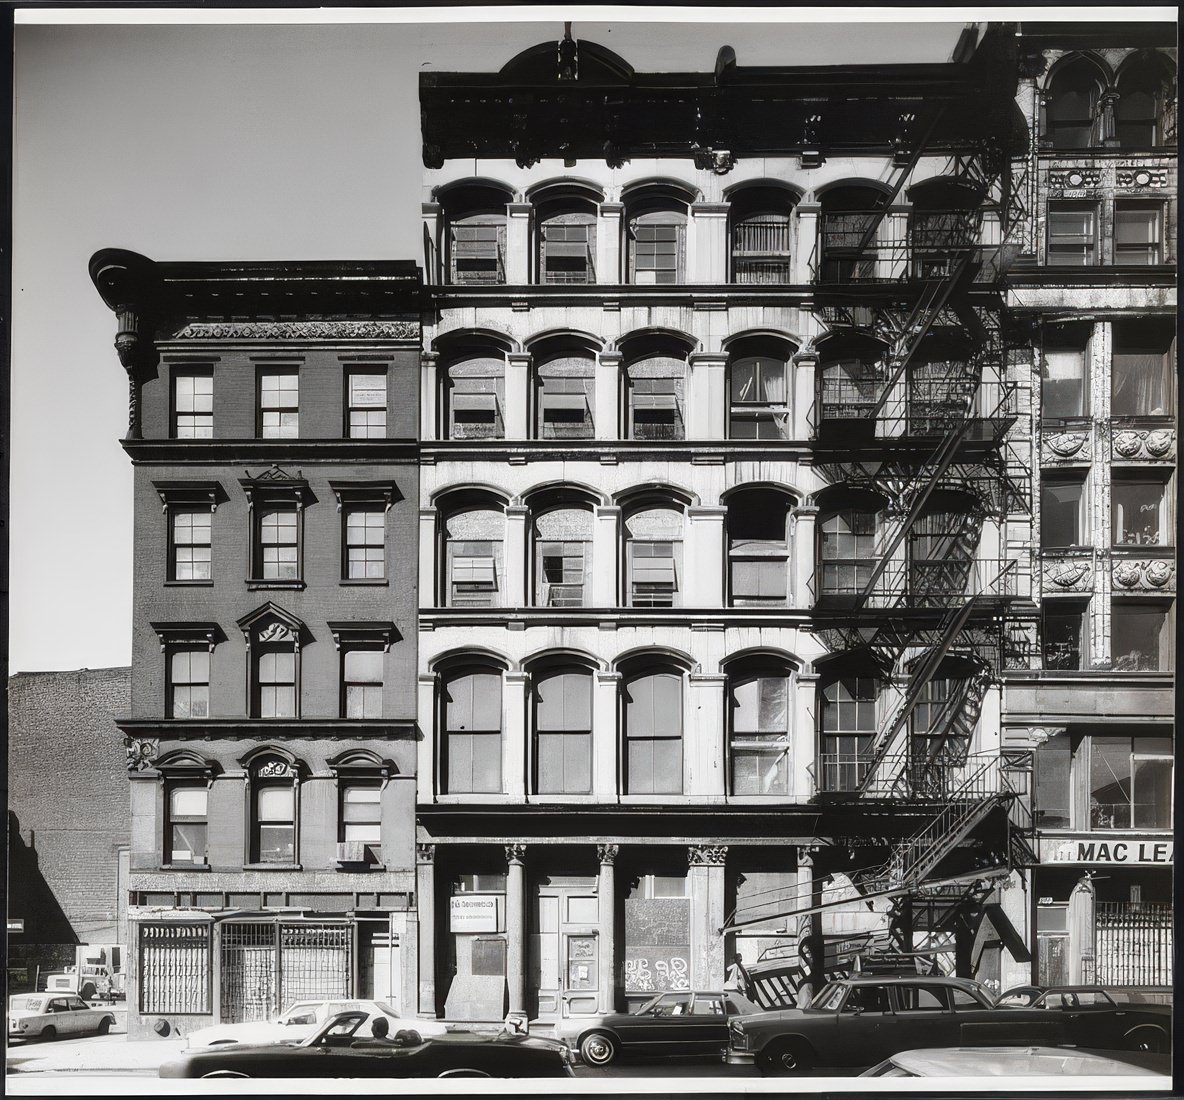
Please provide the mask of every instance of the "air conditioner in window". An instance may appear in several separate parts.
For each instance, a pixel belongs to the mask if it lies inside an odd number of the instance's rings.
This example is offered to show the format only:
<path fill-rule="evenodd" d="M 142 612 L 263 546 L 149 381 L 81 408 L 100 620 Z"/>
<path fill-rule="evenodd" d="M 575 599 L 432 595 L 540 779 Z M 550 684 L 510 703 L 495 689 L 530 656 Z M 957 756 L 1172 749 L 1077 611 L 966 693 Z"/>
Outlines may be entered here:
<path fill-rule="evenodd" d="M 356 841 L 352 842 L 338 842 L 336 859 L 339 864 L 358 864 L 367 862 L 366 845 L 362 842 Z"/>

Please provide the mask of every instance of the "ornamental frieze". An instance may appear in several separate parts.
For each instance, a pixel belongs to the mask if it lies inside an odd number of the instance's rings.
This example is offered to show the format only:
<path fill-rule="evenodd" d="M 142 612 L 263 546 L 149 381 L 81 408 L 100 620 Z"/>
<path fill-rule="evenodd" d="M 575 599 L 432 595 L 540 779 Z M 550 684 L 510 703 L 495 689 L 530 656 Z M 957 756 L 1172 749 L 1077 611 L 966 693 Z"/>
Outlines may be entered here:
<path fill-rule="evenodd" d="M 1051 463 L 1069 461 L 1089 462 L 1092 455 L 1092 445 L 1088 431 L 1074 431 L 1052 434 L 1044 434 L 1041 438 L 1041 463 Z"/>
<path fill-rule="evenodd" d="M 1101 172 L 1096 169 L 1071 168 L 1049 171 L 1046 184 L 1051 188 L 1058 188 L 1079 189 L 1100 186 L 1102 181 Z"/>
<path fill-rule="evenodd" d="M 1167 169 L 1163 167 L 1151 167 L 1139 165 L 1121 165 L 1116 167 L 1115 183 L 1117 187 L 1128 188 L 1160 188 L 1167 187 L 1169 182 L 1169 174 Z"/>
<path fill-rule="evenodd" d="M 176 339 L 221 339 L 225 340 L 248 339 L 290 340 L 309 339 L 355 339 L 420 340 L 419 322 L 406 321 L 328 321 L 223 323 L 201 322 L 188 324 L 176 334 Z"/>
<path fill-rule="evenodd" d="M 1161 428 L 1162 429 L 1142 430 L 1126 429 L 1115 431 L 1112 437 L 1112 451 L 1114 459 L 1129 460 L 1147 459 L 1152 460 L 1167 460 L 1174 456 L 1176 441 L 1175 429 Z"/>
<path fill-rule="evenodd" d="M 1138 560 L 1124 559 L 1115 563 L 1112 570 L 1112 578 L 1113 586 L 1116 591 L 1137 591 L 1141 592 L 1174 591 L 1175 568 L 1172 562 L 1164 559 Z"/>
<path fill-rule="evenodd" d="M 1093 581 L 1093 569 L 1092 560 L 1078 560 L 1070 559 L 1046 563 L 1043 570 L 1043 592 L 1086 591 L 1092 589 Z"/>

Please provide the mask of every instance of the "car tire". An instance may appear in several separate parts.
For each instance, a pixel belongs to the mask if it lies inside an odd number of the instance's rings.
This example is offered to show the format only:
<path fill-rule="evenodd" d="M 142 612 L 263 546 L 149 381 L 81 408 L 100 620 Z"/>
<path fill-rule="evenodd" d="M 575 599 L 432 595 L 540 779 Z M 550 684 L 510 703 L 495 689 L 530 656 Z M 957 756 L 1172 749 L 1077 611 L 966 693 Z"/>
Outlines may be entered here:
<path fill-rule="evenodd" d="M 1170 1048 L 1166 1032 L 1162 1028 L 1152 1025 L 1148 1025 L 1135 1028 L 1126 1036 L 1130 1049 L 1160 1054 L 1168 1052 Z"/>
<path fill-rule="evenodd" d="M 101 1036 L 108 1035 L 114 1022 L 111 1017 L 105 1017 L 99 1024 L 96 1033 Z"/>
<path fill-rule="evenodd" d="M 618 1052 L 618 1045 L 616 1039 L 608 1033 L 601 1031 L 595 1031 L 582 1037 L 579 1047 L 581 1058 L 589 1066 L 602 1066 L 607 1065 L 615 1059 Z"/>
<path fill-rule="evenodd" d="M 46 1025 L 40 1033 L 40 1039 L 47 1042 L 55 1040 L 57 1036 L 56 1028 L 52 1025 Z"/>
<path fill-rule="evenodd" d="M 814 1065 L 813 1051 L 801 1040 L 772 1040 L 760 1053 L 757 1058 L 757 1064 L 763 1076 L 783 1076 L 808 1072 Z"/>
<path fill-rule="evenodd" d="M 86 983 L 80 991 L 80 997 L 85 1001 L 89 1002 L 96 996 L 96 987 L 91 983 Z"/>

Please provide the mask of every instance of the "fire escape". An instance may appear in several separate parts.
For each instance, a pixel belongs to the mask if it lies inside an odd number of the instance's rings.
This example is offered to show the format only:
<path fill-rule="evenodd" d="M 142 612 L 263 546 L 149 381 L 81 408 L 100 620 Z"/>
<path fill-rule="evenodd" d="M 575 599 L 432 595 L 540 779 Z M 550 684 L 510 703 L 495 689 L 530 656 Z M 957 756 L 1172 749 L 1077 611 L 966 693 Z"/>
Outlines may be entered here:
<path fill-rule="evenodd" d="M 729 918 L 724 930 L 780 926 L 793 933 L 796 920 L 860 901 L 888 916 L 896 947 L 911 949 L 915 936 L 937 939 L 989 892 L 991 881 L 1036 862 L 1030 813 L 1031 753 L 972 752 L 972 740 L 985 696 L 1009 660 L 1019 659 L 1020 622 L 1031 614 L 1027 570 L 1002 549 L 1005 517 L 1030 508 L 1030 473 L 1008 437 L 1019 411 L 1017 386 L 1007 378 L 1000 262 L 1017 212 L 1009 187 L 1009 155 L 1002 141 L 974 139 L 947 157 L 937 197 L 905 213 L 893 208 L 936 129 L 936 112 L 921 140 L 896 158 L 892 187 L 872 209 L 824 212 L 815 260 L 814 310 L 829 334 L 871 334 L 886 351 L 878 360 L 833 378 L 820 368 L 816 464 L 830 484 L 886 501 L 878 529 L 852 562 L 828 575 L 825 558 L 816 579 L 815 631 L 832 654 L 846 653 L 855 667 L 904 686 L 854 752 L 820 751 L 814 774 L 815 803 L 869 817 L 902 811 L 925 823 L 912 834 L 887 844 L 888 858 L 846 872 L 857 895 L 827 896 L 814 886 L 772 897 L 750 896 Z M 968 503 L 962 515 L 932 537 L 934 505 L 954 492 Z M 959 356 L 924 355 L 935 343 L 967 349 Z M 988 520 L 1001 532 L 993 541 L 982 539 Z"/>

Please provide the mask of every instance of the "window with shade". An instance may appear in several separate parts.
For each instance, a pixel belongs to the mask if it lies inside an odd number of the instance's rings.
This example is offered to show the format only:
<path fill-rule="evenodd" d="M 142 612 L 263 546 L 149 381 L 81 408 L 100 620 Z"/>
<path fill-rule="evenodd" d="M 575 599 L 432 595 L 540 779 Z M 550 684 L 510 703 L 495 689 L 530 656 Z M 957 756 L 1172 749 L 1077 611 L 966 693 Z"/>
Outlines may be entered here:
<path fill-rule="evenodd" d="M 684 203 L 666 208 L 640 208 L 627 216 L 628 272 L 630 283 L 641 285 L 671 285 L 685 282 L 687 217 Z"/>
<path fill-rule="evenodd" d="M 213 375 L 210 369 L 176 371 L 173 376 L 173 437 L 180 439 L 208 439 L 213 437 Z"/>
<path fill-rule="evenodd" d="M 168 692 L 169 698 L 169 717 L 177 719 L 205 718 L 209 716 L 210 666 L 210 653 L 208 647 L 170 647 L 169 654 Z"/>
<path fill-rule="evenodd" d="M 592 788 L 592 728 L 591 719 L 592 675 L 584 669 L 543 672 L 533 679 L 535 742 L 534 760 L 535 789 L 538 794 L 572 794 L 589 793 Z"/>
<path fill-rule="evenodd" d="M 1051 147 L 1058 150 L 1085 149 L 1098 142 L 1098 111 L 1102 88 L 1099 69 L 1088 61 L 1081 59 L 1061 67 L 1050 82 L 1045 112 L 1046 140 Z"/>
<path fill-rule="evenodd" d="M 208 787 L 206 782 L 170 782 L 166 784 L 166 793 L 165 862 L 174 865 L 200 865 L 206 863 L 208 846 Z"/>
<path fill-rule="evenodd" d="M 504 358 L 498 355 L 475 355 L 449 365 L 444 375 L 444 426 L 446 438 L 459 440 L 470 439 L 500 439 L 505 437 L 504 412 Z"/>
<path fill-rule="evenodd" d="M 1083 525 L 1084 517 L 1083 503 L 1085 483 L 1082 477 L 1064 478 L 1049 478 L 1044 479 L 1041 486 L 1040 543 L 1042 550 L 1061 549 L 1082 545 L 1084 541 Z"/>
<path fill-rule="evenodd" d="M 539 282 L 554 285 L 590 284 L 596 281 L 595 264 L 596 242 L 596 205 L 589 201 L 573 200 L 567 203 L 548 203 L 539 207 L 537 212 L 539 260 Z"/>
<path fill-rule="evenodd" d="M 682 602 L 681 585 L 683 540 L 683 515 L 681 511 L 667 507 L 653 507 L 636 511 L 625 518 L 626 538 L 626 579 L 628 607 L 667 607 L 680 606 Z"/>
<path fill-rule="evenodd" d="M 792 500 L 784 494 L 771 490 L 756 488 L 738 491 L 728 499 L 727 531 L 728 535 L 728 557 L 731 605 L 736 607 L 757 606 L 786 606 L 788 601 L 789 575 L 789 546 L 788 533 Z"/>
<path fill-rule="evenodd" d="M 591 586 L 591 555 L 593 516 L 589 508 L 555 508 L 535 516 L 534 523 L 535 573 L 534 580 L 535 605 L 543 607 L 582 607 L 590 604 Z"/>
<path fill-rule="evenodd" d="M 790 437 L 788 389 L 788 364 L 784 360 L 768 356 L 747 356 L 733 361 L 730 366 L 729 437 L 735 439 L 784 439 Z"/>
<path fill-rule="evenodd" d="M 623 687 L 625 730 L 625 791 L 629 794 L 658 794 L 681 793 L 683 788 L 683 677 L 672 671 L 642 673 L 627 679 Z"/>
<path fill-rule="evenodd" d="M 499 793 L 502 789 L 502 677 L 499 671 L 458 672 L 445 679 L 442 688 L 443 762 L 441 779 L 444 793 Z"/>
<path fill-rule="evenodd" d="M 626 369 L 629 438 L 641 440 L 680 440 L 685 438 L 685 396 L 686 358 L 670 355 L 656 355 L 634 361 Z"/>
<path fill-rule="evenodd" d="M 1058 732 L 1054 730 L 1046 743 L 1040 746 L 1034 755 L 1034 786 L 1033 815 L 1038 826 L 1048 829 L 1069 829 L 1072 821 L 1071 778 L 1072 747 L 1070 735 L 1066 732 Z"/>
<path fill-rule="evenodd" d="M 1097 262 L 1097 207 L 1091 204 L 1071 203 L 1050 203 L 1047 212 L 1047 264 L 1055 266 L 1094 266 Z"/>
<path fill-rule="evenodd" d="M 1172 667 L 1170 615 L 1170 605 L 1166 603 L 1117 598 L 1111 601 L 1111 645 L 1112 667 L 1114 671 L 1170 671 Z"/>
<path fill-rule="evenodd" d="M 342 660 L 343 686 L 343 714 L 346 719 L 377 719 L 382 717 L 382 701 L 384 677 L 384 650 L 376 648 L 350 648 L 345 650 Z"/>
<path fill-rule="evenodd" d="M 1160 737 L 1120 737 L 1095 735 L 1088 738 L 1090 830 L 1126 829 L 1165 830 L 1172 828 L 1173 754 L 1170 740 Z"/>
<path fill-rule="evenodd" d="M 1111 415 L 1116 417 L 1171 416 L 1174 410 L 1174 390 L 1175 332 L 1171 317 L 1115 322 L 1113 328 L 1111 376 L 1112 381 Z"/>
<path fill-rule="evenodd" d="M 501 510 L 487 508 L 469 510 L 452 514 L 445 521 L 446 606 L 474 608 L 504 606 L 502 579 L 504 575 L 503 555 L 505 516 Z"/>
<path fill-rule="evenodd" d="M 1114 264 L 1145 266 L 1163 264 L 1163 231 L 1164 211 L 1162 203 L 1116 200 L 1113 231 L 1114 235 Z"/>
<path fill-rule="evenodd" d="M 257 778 L 254 782 L 252 793 L 253 822 L 252 839 L 253 847 L 252 862 L 290 864 L 295 863 L 296 811 L 296 791 L 293 779 L 262 780 Z"/>
<path fill-rule="evenodd" d="M 347 780 L 340 783 L 339 843 L 363 846 L 366 862 L 380 862 L 382 831 L 381 782 L 372 780 Z"/>
<path fill-rule="evenodd" d="M 463 285 L 485 285 L 505 283 L 506 212 L 502 209 L 477 211 L 448 218 L 448 258 L 451 283 Z"/>
<path fill-rule="evenodd" d="M 590 355 L 553 355 L 539 362 L 536 367 L 536 436 L 542 439 L 589 439 L 594 437 L 595 361 Z"/>
<path fill-rule="evenodd" d="M 1124 150 L 1150 150 L 1172 142 L 1175 136 L 1175 109 L 1172 92 L 1174 74 L 1170 61 L 1157 52 L 1148 51 L 1128 58 L 1118 76 L 1117 85 L 1118 96 L 1114 108 L 1115 128 L 1120 148 Z"/>
<path fill-rule="evenodd" d="M 347 376 L 347 434 L 349 438 L 385 438 L 387 427 L 387 377 L 385 372 L 369 371 L 350 371 Z"/>
<path fill-rule="evenodd" d="M 789 788 L 789 678 L 783 671 L 740 673 L 729 679 L 729 697 L 731 776 L 731 794 L 736 795 L 788 795 Z"/>
<path fill-rule="evenodd" d="M 1044 346 L 1041 376 L 1042 418 L 1048 420 L 1082 417 L 1088 415 L 1089 405 L 1087 344 L 1079 346 Z"/>
<path fill-rule="evenodd" d="M 1170 527 L 1167 521 L 1168 488 L 1163 479 L 1129 475 L 1115 470 L 1111 485 L 1111 511 L 1113 527 L 1113 544 L 1117 546 L 1162 546 L 1168 544 Z"/>
<path fill-rule="evenodd" d="M 840 677 L 821 686 L 821 755 L 818 779 L 823 791 L 856 791 L 867 772 L 870 749 L 876 732 L 877 684 L 873 677 L 851 675 Z"/>
<path fill-rule="evenodd" d="M 299 434 L 299 376 L 297 370 L 273 371 L 267 370 L 259 373 L 259 435 L 264 439 L 297 438 Z"/>

